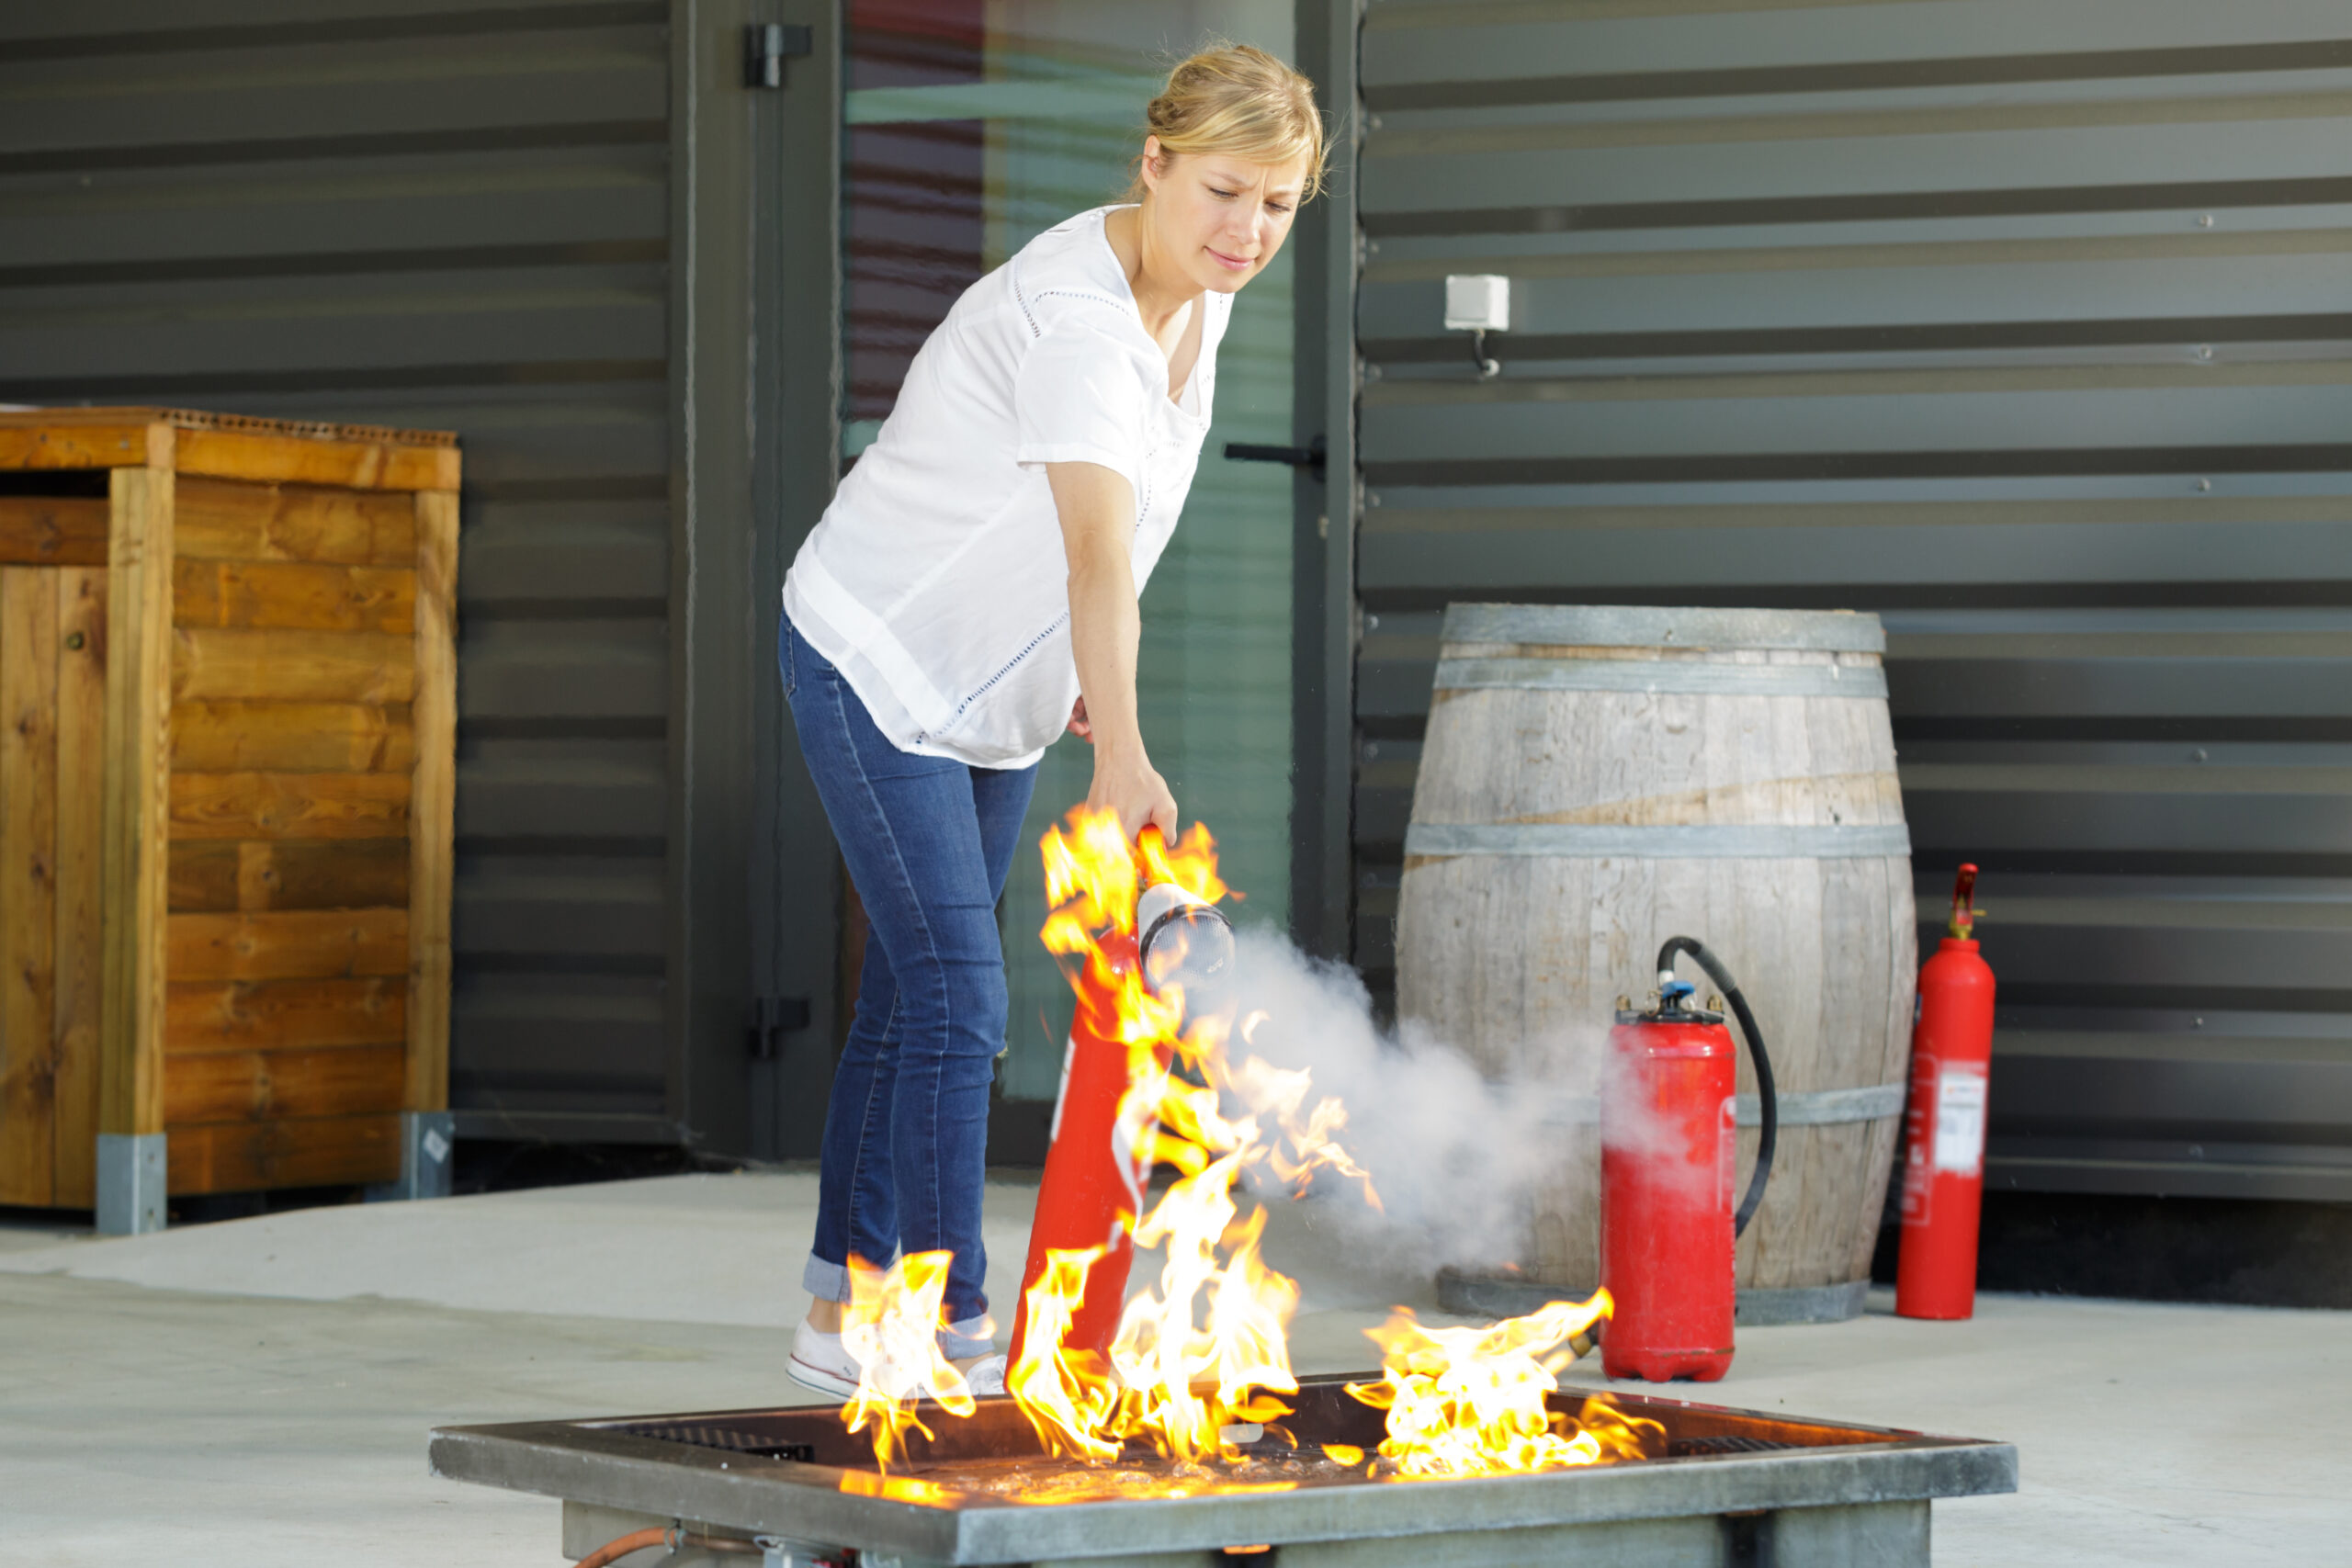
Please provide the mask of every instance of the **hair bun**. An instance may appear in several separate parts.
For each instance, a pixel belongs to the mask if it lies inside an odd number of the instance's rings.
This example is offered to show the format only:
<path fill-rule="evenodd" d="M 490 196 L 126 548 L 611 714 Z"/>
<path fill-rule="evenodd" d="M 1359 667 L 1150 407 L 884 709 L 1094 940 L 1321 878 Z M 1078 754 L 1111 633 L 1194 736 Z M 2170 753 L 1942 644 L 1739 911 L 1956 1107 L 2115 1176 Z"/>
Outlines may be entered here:
<path fill-rule="evenodd" d="M 1162 152 L 1178 156 L 1219 153 L 1262 164 L 1306 164 L 1302 200 L 1320 191 L 1328 149 L 1325 126 L 1311 81 L 1282 60 L 1251 46 L 1216 42 L 1175 65 L 1163 89 L 1147 107 L 1146 122 L 1149 134 L 1158 138 Z M 1140 158 L 1128 199 L 1141 198 Z"/>

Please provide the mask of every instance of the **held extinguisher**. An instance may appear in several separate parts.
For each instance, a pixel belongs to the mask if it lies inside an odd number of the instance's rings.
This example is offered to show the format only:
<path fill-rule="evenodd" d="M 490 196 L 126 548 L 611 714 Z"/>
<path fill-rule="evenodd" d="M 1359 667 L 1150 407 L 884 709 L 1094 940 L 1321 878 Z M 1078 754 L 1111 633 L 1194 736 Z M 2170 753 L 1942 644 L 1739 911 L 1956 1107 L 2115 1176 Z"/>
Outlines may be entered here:
<path fill-rule="evenodd" d="M 1138 1155 L 1158 1110 L 1158 1096 L 1146 1094 L 1126 1104 L 1131 1059 L 1118 1025 L 1116 986 L 1133 973 L 1154 993 L 1175 982 L 1193 998 L 1225 979 L 1236 951 L 1231 925 L 1220 910 L 1173 882 L 1148 887 L 1139 898 L 1134 936 L 1115 932 L 1100 942 L 1110 974 L 1099 976 L 1091 965 L 1080 969 L 1074 985 L 1078 994 L 1009 1350 L 1010 1362 L 1019 1362 L 1026 1337 L 1028 1292 L 1046 1270 L 1051 1250 L 1108 1249 L 1088 1270 L 1080 1302 L 1062 1341 L 1066 1348 L 1107 1354 L 1122 1312 L 1134 1251 L 1132 1226 L 1142 1211 L 1148 1163 Z M 1170 1072 L 1170 1052 L 1161 1046 L 1148 1072 Z"/>
<path fill-rule="evenodd" d="M 1975 1287 L 1996 981 L 1972 933 L 1980 911 L 1972 905 L 1977 866 L 1960 866 L 1947 934 L 1920 973 L 1907 1116 L 1895 1311 L 1904 1317 L 1947 1320 L 1972 1317 Z"/>
<path fill-rule="evenodd" d="M 1718 958 L 1696 939 L 1677 936 L 1660 949 L 1657 1005 L 1637 1013 L 1622 1001 L 1609 1041 L 1602 1100 L 1601 1279 L 1614 1303 L 1601 1339 L 1603 1369 L 1611 1378 L 1719 1380 L 1732 1361 L 1736 1309 L 1735 1242 L 1761 1203 L 1777 1137 L 1777 1100 L 1764 1038 L 1736 981 Z M 1735 1046 L 1721 1014 L 1690 1006 L 1694 987 L 1673 976 L 1675 958 L 1687 952 L 1721 989 L 1746 1038 L 1755 1068 L 1760 1105 L 1758 1156 L 1745 1195 L 1734 1211 L 1736 1082 Z"/>

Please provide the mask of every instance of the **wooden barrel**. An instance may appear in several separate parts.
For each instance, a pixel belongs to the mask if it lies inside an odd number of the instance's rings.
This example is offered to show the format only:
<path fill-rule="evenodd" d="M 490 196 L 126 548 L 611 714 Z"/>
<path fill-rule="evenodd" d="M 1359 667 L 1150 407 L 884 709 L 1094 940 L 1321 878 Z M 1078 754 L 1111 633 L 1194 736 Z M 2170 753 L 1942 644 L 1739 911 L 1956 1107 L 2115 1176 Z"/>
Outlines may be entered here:
<path fill-rule="evenodd" d="M 1780 1095 L 1779 1150 L 1767 1197 L 1737 1247 L 1742 1322 L 1827 1321 L 1860 1312 L 1904 1103 L 1917 942 L 1911 875 L 1885 697 L 1883 628 L 1869 614 L 1724 609 L 1458 604 L 1449 607 L 1407 841 L 1396 934 L 1398 1012 L 1468 1052 L 1489 1076 L 1556 1098 L 1561 1155 L 1529 1205 L 1520 1256 L 1444 1281 L 1458 1308 L 1498 1310 L 1598 1284 L 1599 1142 L 1593 1124 L 1600 1053 L 1618 998 L 1655 990 L 1655 954 L 1665 938 L 1686 933 L 1708 942 L 1737 976 L 1768 1038 Z M 1743 1054 L 1739 1181 L 1744 1190 L 1756 1141 L 1753 1073 Z M 1685 964 L 1702 998 L 1713 987 Z M 1510 1291 L 1510 1278 L 1552 1289 Z"/>

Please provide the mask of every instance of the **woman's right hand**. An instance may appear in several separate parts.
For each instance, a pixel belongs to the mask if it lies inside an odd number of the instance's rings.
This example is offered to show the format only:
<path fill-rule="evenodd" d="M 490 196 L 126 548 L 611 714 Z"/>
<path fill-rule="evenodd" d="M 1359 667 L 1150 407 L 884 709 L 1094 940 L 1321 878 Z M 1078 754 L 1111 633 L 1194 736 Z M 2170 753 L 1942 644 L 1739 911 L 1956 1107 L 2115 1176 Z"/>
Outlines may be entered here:
<path fill-rule="evenodd" d="M 1131 748 L 1114 748 L 1098 740 L 1095 750 L 1093 776 L 1087 801 L 1090 810 L 1116 812 L 1125 838 L 1133 843 L 1147 825 L 1158 826 L 1165 842 L 1175 842 L 1179 810 L 1165 780 L 1155 771 L 1139 744 Z"/>

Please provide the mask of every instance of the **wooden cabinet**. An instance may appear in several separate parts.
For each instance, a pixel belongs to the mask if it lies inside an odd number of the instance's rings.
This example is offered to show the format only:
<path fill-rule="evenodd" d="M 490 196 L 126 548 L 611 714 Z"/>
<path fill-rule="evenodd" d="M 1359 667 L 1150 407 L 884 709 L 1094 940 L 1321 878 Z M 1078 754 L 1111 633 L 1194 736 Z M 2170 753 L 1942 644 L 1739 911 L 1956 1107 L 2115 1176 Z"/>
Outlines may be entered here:
<path fill-rule="evenodd" d="M 401 1172 L 402 1114 L 446 1109 L 455 694 L 453 602 L 459 464 L 447 434 L 291 423 L 149 408 L 0 412 L 0 1204 L 86 1207 L 97 1197 L 93 1134 L 164 1139 L 170 1193 L 395 1179 Z"/>

